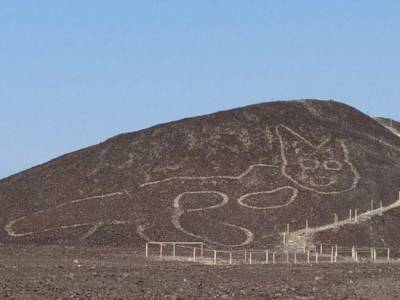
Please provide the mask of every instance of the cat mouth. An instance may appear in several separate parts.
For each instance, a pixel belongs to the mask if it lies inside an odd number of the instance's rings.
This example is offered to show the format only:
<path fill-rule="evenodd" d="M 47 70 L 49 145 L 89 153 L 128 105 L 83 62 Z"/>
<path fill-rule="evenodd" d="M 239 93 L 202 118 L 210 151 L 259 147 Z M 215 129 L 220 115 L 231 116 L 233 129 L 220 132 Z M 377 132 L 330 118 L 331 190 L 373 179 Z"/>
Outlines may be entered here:
<path fill-rule="evenodd" d="M 311 179 L 310 182 L 312 186 L 317 187 L 324 187 L 329 186 L 335 183 L 336 181 L 334 179 L 326 177 L 319 177 L 316 179 Z"/>

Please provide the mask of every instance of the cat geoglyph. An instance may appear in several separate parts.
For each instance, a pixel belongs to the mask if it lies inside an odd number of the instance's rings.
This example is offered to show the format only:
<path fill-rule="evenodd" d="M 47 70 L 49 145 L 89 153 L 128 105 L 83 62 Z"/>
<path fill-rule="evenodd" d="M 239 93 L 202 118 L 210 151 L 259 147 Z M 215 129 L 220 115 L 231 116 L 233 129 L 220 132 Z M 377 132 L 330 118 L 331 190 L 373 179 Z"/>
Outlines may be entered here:
<path fill-rule="evenodd" d="M 197 240 L 202 240 L 209 244 L 232 247 L 244 246 L 253 242 L 258 237 L 245 226 L 237 224 L 231 221 L 220 221 L 207 217 L 207 213 L 237 205 L 242 208 L 260 211 L 270 211 L 278 209 L 284 209 L 298 199 L 299 189 L 325 195 L 342 193 L 355 189 L 360 179 L 360 175 L 350 160 L 348 148 L 343 140 L 337 140 L 329 137 L 317 144 L 312 143 L 300 134 L 288 127 L 280 124 L 275 130 L 279 143 L 281 161 L 279 165 L 258 164 L 250 165 L 245 171 L 238 175 L 226 175 L 203 177 L 171 177 L 156 181 L 143 183 L 138 187 L 129 188 L 120 192 L 78 199 L 25 216 L 21 216 L 8 222 L 5 227 L 6 232 L 13 237 L 22 237 L 56 230 L 60 231 L 83 226 L 90 227 L 89 231 L 84 235 L 85 239 L 92 235 L 104 225 L 136 224 L 136 220 L 124 216 L 120 219 L 108 217 L 113 201 L 120 201 L 121 195 L 155 189 L 162 195 L 167 190 L 174 194 L 168 201 L 171 208 L 169 218 L 171 226 L 180 232 Z M 78 223 L 73 221 L 75 216 L 83 203 L 96 200 L 104 210 L 96 220 L 92 218 Z M 151 232 L 159 230 L 154 220 L 137 224 L 137 233 L 146 240 L 152 240 Z M 234 235 L 241 236 L 241 241 L 236 243 L 229 243 L 219 240 L 211 231 L 220 232 L 228 231 Z M 274 186 L 267 178 L 274 176 L 283 176 L 288 184 L 280 186 Z M 49 215 L 64 212 L 65 224 L 54 223 Z M 29 230 L 25 229 L 38 218 L 41 220 L 41 226 Z M 199 227 L 185 225 L 185 218 L 198 223 Z M 234 195 L 234 189 L 239 186 L 243 192 L 239 195 Z M 24 223 L 23 230 L 17 228 L 20 222 Z M 201 228 L 202 223 L 206 229 Z"/>

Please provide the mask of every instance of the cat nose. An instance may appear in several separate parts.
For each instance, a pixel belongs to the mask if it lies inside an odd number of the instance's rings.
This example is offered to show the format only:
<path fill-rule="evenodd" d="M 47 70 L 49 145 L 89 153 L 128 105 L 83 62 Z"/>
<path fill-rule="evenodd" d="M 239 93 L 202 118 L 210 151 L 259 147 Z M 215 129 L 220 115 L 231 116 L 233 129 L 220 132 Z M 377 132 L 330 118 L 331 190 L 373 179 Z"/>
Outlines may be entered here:
<path fill-rule="evenodd" d="M 333 178 L 324 176 L 317 176 L 313 179 L 312 180 L 312 185 L 317 186 L 326 186 L 331 185 L 336 182 L 335 181 Z"/>

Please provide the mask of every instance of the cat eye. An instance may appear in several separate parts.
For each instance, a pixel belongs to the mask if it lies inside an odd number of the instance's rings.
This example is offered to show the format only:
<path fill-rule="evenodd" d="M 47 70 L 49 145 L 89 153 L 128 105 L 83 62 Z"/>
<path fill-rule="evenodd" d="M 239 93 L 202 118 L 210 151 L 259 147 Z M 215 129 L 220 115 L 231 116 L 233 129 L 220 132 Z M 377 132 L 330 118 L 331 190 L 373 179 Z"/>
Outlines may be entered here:
<path fill-rule="evenodd" d="M 342 169 L 342 164 L 340 162 L 332 160 L 328 161 L 325 161 L 324 164 L 324 168 L 327 170 L 334 170 L 338 171 Z"/>
<path fill-rule="evenodd" d="M 319 161 L 312 159 L 302 159 L 300 162 L 302 168 L 307 169 L 315 169 L 319 167 Z"/>

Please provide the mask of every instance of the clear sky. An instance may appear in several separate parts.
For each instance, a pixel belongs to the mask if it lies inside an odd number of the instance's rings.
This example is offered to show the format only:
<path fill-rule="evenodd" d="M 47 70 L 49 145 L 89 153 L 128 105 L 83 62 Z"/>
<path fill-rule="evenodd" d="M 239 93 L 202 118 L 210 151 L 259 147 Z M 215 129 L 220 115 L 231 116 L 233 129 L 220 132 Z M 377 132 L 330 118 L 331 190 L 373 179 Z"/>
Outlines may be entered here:
<path fill-rule="evenodd" d="M 133 131 L 159 123 L 254 103 L 280 99 L 318 98 L 341 100 L 374 116 L 386 116 L 400 120 L 400 1 L 334 0 L 319 1 L 247 0 L 155 1 L 23 0 L 25 1 L 0 1 L 0 128 L 1 132 L 0 163 L 0 178 L 66 153 L 101 141 L 119 133 Z"/>

